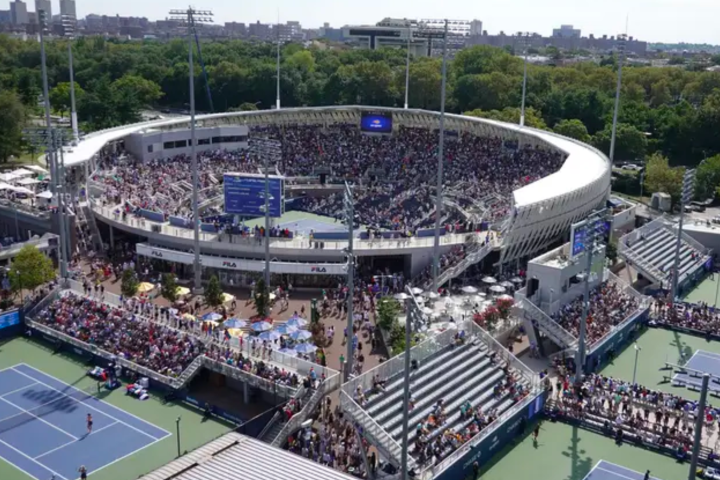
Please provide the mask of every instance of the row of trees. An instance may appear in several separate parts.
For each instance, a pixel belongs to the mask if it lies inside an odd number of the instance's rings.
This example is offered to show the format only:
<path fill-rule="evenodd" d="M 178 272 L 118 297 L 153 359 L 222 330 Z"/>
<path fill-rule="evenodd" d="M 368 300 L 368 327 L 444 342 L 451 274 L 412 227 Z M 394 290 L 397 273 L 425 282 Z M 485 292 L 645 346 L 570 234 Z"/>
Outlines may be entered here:
<path fill-rule="evenodd" d="M 624 71 L 616 159 L 637 160 L 654 153 L 663 153 L 672 165 L 691 164 L 720 152 L 720 138 L 716 133 L 720 118 L 720 73 L 682 68 L 627 67 Z M 97 36 L 74 41 L 78 112 L 84 130 L 89 131 L 138 120 L 141 111 L 145 106 L 185 108 L 188 102 L 187 45 L 183 40 L 132 42 L 109 41 Z M 283 106 L 351 104 L 402 106 L 404 98 L 405 53 L 397 49 L 373 50 L 305 48 L 295 43 L 282 48 L 281 94 Z M 608 150 L 616 80 L 615 60 L 610 56 L 598 64 L 589 62 L 560 67 L 529 65 L 527 122 L 530 126 L 551 129 Z M 518 122 L 523 68 L 522 60 L 504 49 L 478 45 L 461 51 L 448 64 L 448 111 Z M 258 44 L 241 41 L 221 41 L 202 46 L 215 111 L 272 107 L 275 97 L 275 53 L 271 44 Z M 39 46 L 35 43 L 0 37 L 0 111 L 10 112 L 0 120 L 0 159 L 21 149 L 20 134 L 25 117 L 37 111 L 41 87 Z M 410 107 L 436 110 L 440 105 L 441 64 L 437 58 L 414 58 L 410 68 Z M 68 66 L 65 41 L 51 41 L 47 46 L 49 78 L 53 108 L 59 114 L 65 114 L 69 107 Z M 209 111 L 202 71 L 197 67 L 196 96 L 199 110 Z"/>

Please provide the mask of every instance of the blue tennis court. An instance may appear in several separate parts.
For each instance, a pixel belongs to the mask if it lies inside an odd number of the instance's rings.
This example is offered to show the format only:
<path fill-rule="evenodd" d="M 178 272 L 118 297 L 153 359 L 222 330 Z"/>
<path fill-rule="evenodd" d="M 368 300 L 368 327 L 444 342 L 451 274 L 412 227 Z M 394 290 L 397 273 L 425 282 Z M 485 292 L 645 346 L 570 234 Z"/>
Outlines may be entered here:
<path fill-rule="evenodd" d="M 169 436 L 169 432 L 153 425 L 125 411 L 100 400 L 89 394 L 25 364 L 20 364 L 0 371 L 0 457 L 22 471 L 39 480 L 48 480 L 53 474 L 57 479 L 73 480 L 79 477 L 78 469 L 82 464 L 87 468 L 89 475 Z M 87 434 L 86 415 L 91 414 L 93 418 L 93 433 Z"/>
<path fill-rule="evenodd" d="M 593 468 L 583 480 L 644 480 L 644 473 L 640 473 L 612 463 L 601 460 Z M 653 476 L 651 471 L 651 480 L 659 480 L 658 477 Z"/>
<path fill-rule="evenodd" d="M 691 370 L 681 370 L 674 374 L 672 378 L 673 384 L 678 385 L 685 385 L 696 390 L 701 388 L 702 382 L 702 373 L 709 373 L 712 377 L 709 386 L 709 390 L 716 392 L 720 391 L 720 386 L 715 380 L 720 377 L 720 355 L 714 353 L 701 350 L 697 350 L 687 362 L 684 367 Z"/>
<path fill-rule="evenodd" d="M 325 222 L 313 219 L 300 219 L 300 220 L 284 222 L 277 225 L 280 228 L 285 228 L 303 235 L 304 236 L 308 236 L 311 231 L 320 232 L 332 232 L 343 231 L 347 232 L 347 226 L 339 222 L 333 223 Z"/>

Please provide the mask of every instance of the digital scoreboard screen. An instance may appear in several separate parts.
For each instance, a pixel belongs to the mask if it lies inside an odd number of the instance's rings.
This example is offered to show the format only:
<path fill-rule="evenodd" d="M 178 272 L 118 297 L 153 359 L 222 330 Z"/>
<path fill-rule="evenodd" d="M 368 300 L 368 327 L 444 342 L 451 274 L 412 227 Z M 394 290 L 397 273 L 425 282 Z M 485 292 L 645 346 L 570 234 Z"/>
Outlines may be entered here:
<path fill-rule="evenodd" d="M 372 133 L 391 133 L 393 125 L 392 118 L 392 114 L 389 112 L 363 112 L 361 116 L 361 131 Z"/>
<path fill-rule="evenodd" d="M 573 226 L 571 232 L 571 257 L 574 258 L 582 254 L 586 251 L 587 245 L 586 239 L 587 235 L 587 229 L 592 227 L 588 225 L 581 227 L 577 227 Z M 610 223 L 604 219 L 601 219 L 596 222 L 594 226 L 597 232 L 602 234 L 605 238 L 605 243 L 607 243 L 611 227 Z"/>
<path fill-rule="evenodd" d="M 20 324 L 20 312 L 17 310 L 3 314 L 0 314 L 0 330 L 16 325 Z"/>
<path fill-rule="evenodd" d="M 264 175 L 237 173 L 225 173 L 224 178 L 224 186 L 225 212 L 248 217 L 260 217 L 265 215 L 265 179 Z M 271 217 L 280 218 L 284 212 L 284 178 L 272 175 L 269 178 L 269 209 Z"/>

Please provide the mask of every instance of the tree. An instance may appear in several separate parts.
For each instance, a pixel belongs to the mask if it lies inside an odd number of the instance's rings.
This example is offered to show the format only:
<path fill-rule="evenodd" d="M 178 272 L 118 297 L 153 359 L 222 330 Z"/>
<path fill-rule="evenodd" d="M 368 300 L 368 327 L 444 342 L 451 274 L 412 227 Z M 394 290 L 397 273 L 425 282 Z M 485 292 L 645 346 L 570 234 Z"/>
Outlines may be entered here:
<path fill-rule="evenodd" d="M 269 300 L 269 296 L 265 282 L 263 278 L 260 278 L 256 284 L 256 288 L 254 294 L 254 300 L 255 308 L 257 315 L 264 318 L 268 314 Z"/>
<path fill-rule="evenodd" d="M 247 111 L 256 111 L 258 110 L 257 105 L 252 103 L 246 102 L 243 103 L 237 107 L 232 108 L 228 111 L 234 112 Z"/>
<path fill-rule="evenodd" d="M 642 160 L 645 156 L 647 145 L 647 140 L 646 135 L 635 127 L 624 123 L 619 123 L 617 126 L 614 160 L 627 161 L 637 161 Z M 612 132 L 612 125 L 607 125 L 605 129 L 597 133 L 593 137 L 593 144 L 599 149 L 604 152 L 609 152 L 610 148 Z"/>
<path fill-rule="evenodd" d="M 177 290 L 178 286 L 176 282 L 176 276 L 172 273 L 164 273 L 161 278 L 161 296 L 167 300 L 172 303 L 177 299 Z"/>
<path fill-rule="evenodd" d="M 682 187 L 682 183 L 684 172 L 684 168 L 677 167 L 675 168 L 670 168 L 668 158 L 657 153 L 650 156 L 645 165 L 645 185 L 648 193 L 662 192 L 670 194 L 674 202 L 679 200 Z"/>
<path fill-rule="evenodd" d="M 412 107 L 433 110 L 438 110 L 440 103 L 441 73 L 441 60 L 434 58 L 423 58 L 415 61 L 410 65 L 409 94 L 409 103 Z M 398 80 L 402 85 L 398 90 L 404 94 L 405 86 L 405 80 L 404 75 L 398 75 Z"/>
<path fill-rule="evenodd" d="M 26 115 L 25 110 L 17 95 L 11 91 L 0 91 L 0 161 L 6 162 L 10 156 L 18 155 L 22 152 L 23 136 L 23 129 L 25 122 Z"/>
<path fill-rule="evenodd" d="M 71 98 L 71 87 L 69 82 L 62 82 L 58 84 L 49 92 L 51 106 L 60 111 L 62 116 L 71 109 L 72 105 Z M 75 87 L 75 91 L 76 101 L 85 95 L 85 92 L 76 82 Z"/>
<path fill-rule="evenodd" d="M 718 193 L 720 186 L 720 155 L 716 155 L 707 159 L 700 163 L 696 170 L 695 183 L 695 197 L 701 200 L 714 199 Z"/>
<path fill-rule="evenodd" d="M 124 297 L 129 298 L 135 296 L 137 292 L 139 287 L 139 282 L 135 270 L 130 268 L 126 268 L 123 272 L 121 279 L 121 291 Z"/>
<path fill-rule="evenodd" d="M 210 279 L 208 285 L 205 290 L 205 297 L 206 303 L 212 307 L 217 307 L 223 303 L 223 294 L 221 286 L 217 276 L 213 275 Z"/>
<path fill-rule="evenodd" d="M 377 306 L 378 324 L 383 330 L 390 331 L 395 323 L 397 323 L 397 319 L 402 310 L 400 303 L 394 297 L 382 297 L 378 302 Z"/>
<path fill-rule="evenodd" d="M 34 246 L 28 245 L 20 250 L 18 254 L 13 260 L 8 274 L 12 291 L 17 293 L 21 290 L 33 290 L 55 278 L 55 270 L 51 259 L 50 259 Z"/>
<path fill-rule="evenodd" d="M 566 119 L 560 121 L 554 126 L 553 130 L 557 133 L 564 136 L 578 140 L 585 143 L 589 143 L 591 139 L 586 126 L 579 119 Z"/>
<path fill-rule="evenodd" d="M 487 112 L 477 109 L 469 112 L 465 112 L 465 115 L 474 116 L 482 118 L 486 118 L 507 123 L 518 124 L 521 116 L 521 109 L 518 107 L 507 107 L 501 111 L 493 110 Z M 547 130 L 547 126 L 543 119 L 535 109 L 528 107 L 525 112 L 525 125 L 529 127 Z"/>
<path fill-rule="evenodd" d="M 493 110 L 501 110 L 507 106 L 520 104 L 517 86 L 521 84 L 519 77 L 512 77 L 497 71 L 487 74 L 466 75 L 459 78 L 454 90 L 454 96 L 461 111 L 479 109 L 486 111 Z"/>

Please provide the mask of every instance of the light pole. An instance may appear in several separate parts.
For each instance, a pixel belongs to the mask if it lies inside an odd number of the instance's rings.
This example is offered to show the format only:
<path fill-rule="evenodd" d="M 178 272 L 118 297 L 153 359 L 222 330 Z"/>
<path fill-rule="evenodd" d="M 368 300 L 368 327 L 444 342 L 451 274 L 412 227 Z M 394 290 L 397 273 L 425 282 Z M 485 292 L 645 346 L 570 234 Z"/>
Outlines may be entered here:
<path fill-rule="evenodd" d="M 279 11 L 278 9 L 277 32 L 277 45 L 276 78 L 277 76 L 276 85 L 276 108 L 278 111 L 281 107 L 280 86 L 280 61 L 281 57 L 280 52 L 280 45 L 281 41 L 280 34 L 280 24 Z"/>
<path fill-rule="evenodd" d="M 411 350 L 411 326 L 415 321 L 415 317 L 419 315 L 419 309 L 414 296 L 410 287 L 408 285 L 406 289 L 408 297 L 406 301 L 405 343 L 404 360 L 404 387 L 403 410 L 403 431 L 401 456 L 402 480 L 409 480 L 408 463 L 409 433 L 410 401 L 411 397 L 410 386 Z"/>
<path fill-rule="evenodd" d="M 271 196 L 269 179 L 270 161 L 277 165 L 282 156 L 282 146 L 280 141 L 266 138 L 251 138 L 251 146 L 252 150 L 256 156 L 262 157 L 264 174 L 264 183 L 265 187 L 264 194 L 264 206 L 265 226 L 264 243 L 265 261 L 264 278 L 266 290 L 270 291 L 270 282 L 271 278 L 270 271 L 270 223 L 271 211 L 270 202 Z M 282 205 L 282 198 L 274 199 Z"/>
<path fill-rule="evenodd" d="M 181 439 L 180 430 L 181 416 L 178 416 L 176 420 L 176 429 L 177 451 L 177 457 L 181 457 Z"/>
<path fill-rule="evenodd" d="M 347 305 L 347 357 L 345 367 L 344 377 L 346 382 L 350 380 L 354 361 L 354 265 L 355 261 L 353 240 L 354 232 L 354 218 L 353 189 L 351 185 L 346 182 L 345 187 L 343 203 L 345 208 L 346 222 L 348 226 L 348 247 L 345 253 L 347 260 L 347 286 L 348 290 Z"/>
<path fill-rule="evenodd" d="M 195 99 L 193 49 L 193 29 L 196 24 L 212 22 L 212 12 L 207 10 L 195 10 L 192 6 L 184 10 L 170 10 L 170 19 L 188 24 L 188 39 L 189 85 L 190 107 L 191 153 L 191 162 L 193 189 L 192 198 L 194 233 L 194 289 L 196 294 L 202 293 L 202 270 L 200 256 L 200 224 L 198 200 L 199 177 L 198 172 L 196 145 Z"/>
<path fill-rule="evenodd" d="M 406 20 L 406 24 L 407 44 L 406 61 L 405 84 L 405 94 L 404 109 L 409 109 L 409 91 L 410 69 L 410 52 L 412 36 L 412 30 L 411 25 L 412 25 L 410 20 Z"/>
<path fill-rule="evenodd" d="M 619 34 L 617 38 L 618 69 L 617 78 L 616 94 L 614 107 L 612 129 L 611 142 L 609 156 L 611 163 L 614 161 L 614 155 L 616 140 L 616 136 L 620 99 L 622 79 L 622 74 L 623 56 L 625 52 L 626 40 L 627 36 L 624 34 Z"/>
<path fill-rule="evenodd" d="M 521 111 L 520 116 L 520 127 L 524 126 L 525 122 L 526 89 L 527 84 L 528 58 L 528 47 L 529 39 L 532 33 L 526 32 L 519 32 L 518 35 L 522 44 L 524 52 L 524 69 L 522 89 Z"/>
<path fill-rule="evenodd" d="M 581 382 L 584 374 L 586 342 L 587 319 L 589 314 L 590 278 L 592 271 L 592 261 L 594 250 L 601 248 L 605 241 L 605 218 L 607 214 L 607 209 L 603 208 L 591 212 L 586 219 L 573 225 L 572 228 L 573 233 L 583 230 L 584 234 L 584 251 L 587 261 L 585 270 L 584 287 L 583 311 L 580 323 L 579 335 L 575 361 L 576 365 L 575 379 L 575 383 Z M 576 234 L 571 235 L 571 250 L 573 249 L 574 238 Z"/>
<path fill-rule="evenodd" d="M 675 256 L 673 264 L 672 283 L 672 297 L 673 303 L 678 297 L 680 248 L 682 243 L 682 234 L 684 214 L 684 210 L 685 206 L 692 198 L 695 181 L 695 170 L 686 170 L 683 179 L 680 209 L 680 215 L 678 227 L 675 251 Z"/>
<path fill-rule="evenodd" d="M 74 71 L 72 45 L 76 20 L 75 18 L 69 15 L 64 15 L 62 18 L 63 30 L 65 35 L 68 39 L 69 76 L 70 80 L 71 113 L 71 123 L 73 134 L 73 138 L 75 142 L 79 142 L 79 132 L 76 108 L 76 102 L 74 76 Z"/>
<path fill-rule="evenodd" d="M 688 479 L 693 480 L 696 478 L 697 466 L 701 444 L 702 436 L 702 432 L 705 420 L 705 410 L 709 383 L 710 375 L 706 373 L 702 376 L 701 391 L 696 417 L 695 433 L 692 452 Z"/>
<path fill-rule="evenodd" d="M 635 353 L 634 366 L 632 384 L 635 385 L 636 381 L 636 373 L 637 369 L 639 352 L 641 351 L 641 347 L 635 343 L 634 346 Z"/>
<path fill-rule="evenodd" d="M 440 274 L 439 270 L 441 217 L 442 213 L 444 148 L 445 101 L 446 95 L 447 46 L 448 38 L 449 21 L 446 19 L 441 21 L 444 25 L 442 29 L 432 27 L 428 28 L 427 24 L 433 24 L 437 25 L 441 22 L 434 20 L 427 20 L 419 26 L 416 36 L 423 38 L 427 38 L 430 43 L 433 38 L 443 38 L 441 94 L 438 149 L 437 154 L 438 161 L 437 172 L 436 195 L 436 213 L 434 247 L 433 256 L 433 288 L 436 292 L 438 288 L 438 278 Z"/>

